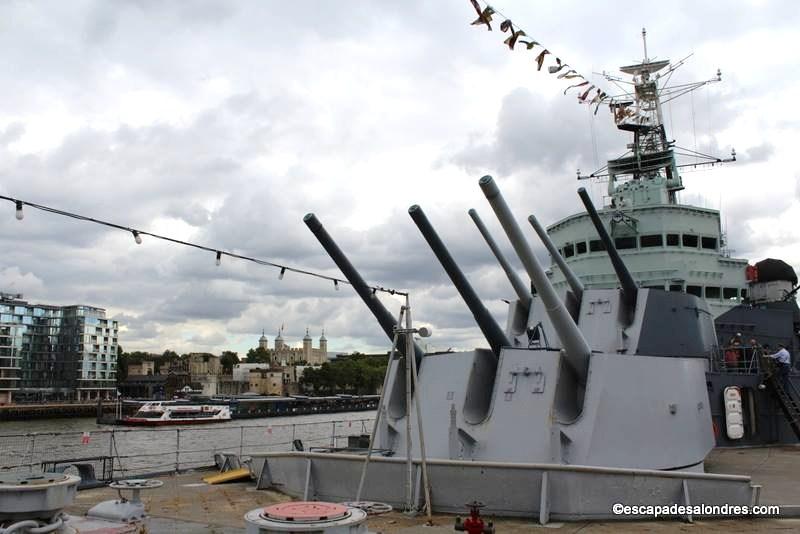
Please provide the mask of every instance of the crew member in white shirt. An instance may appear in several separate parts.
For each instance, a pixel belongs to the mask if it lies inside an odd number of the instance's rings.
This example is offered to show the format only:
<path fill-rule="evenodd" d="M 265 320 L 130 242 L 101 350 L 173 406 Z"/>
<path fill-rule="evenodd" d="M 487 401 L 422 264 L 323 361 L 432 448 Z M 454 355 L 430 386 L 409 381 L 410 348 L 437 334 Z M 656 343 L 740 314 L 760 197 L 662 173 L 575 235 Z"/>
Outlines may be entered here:
<path fill-rule="evenodd" d="M 776 353 L 767 355 L 769 357 L 775 359 L 778 369 L 778 374 L 781 379 L 783 389 L 788 394 L 790 390 L 789 383 L 790 355 L 784 344 L 778 344 L 779 349 Z"/>

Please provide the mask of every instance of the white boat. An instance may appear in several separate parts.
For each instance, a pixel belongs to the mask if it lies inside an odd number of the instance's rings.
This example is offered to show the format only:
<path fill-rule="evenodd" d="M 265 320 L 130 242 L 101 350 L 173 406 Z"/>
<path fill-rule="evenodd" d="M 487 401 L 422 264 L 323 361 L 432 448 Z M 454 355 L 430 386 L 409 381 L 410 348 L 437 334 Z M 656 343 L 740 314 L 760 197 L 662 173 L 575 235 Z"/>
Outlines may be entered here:
<path fill-rule="evenodd" d="M 132 416 L 126 416 L 121 420 L 122 424 L 142 426 L 177 425 L 222 422 L 231 420 L 230 408 L 225 405 L 172 404 L 161 402 L 147 402 Z"/>

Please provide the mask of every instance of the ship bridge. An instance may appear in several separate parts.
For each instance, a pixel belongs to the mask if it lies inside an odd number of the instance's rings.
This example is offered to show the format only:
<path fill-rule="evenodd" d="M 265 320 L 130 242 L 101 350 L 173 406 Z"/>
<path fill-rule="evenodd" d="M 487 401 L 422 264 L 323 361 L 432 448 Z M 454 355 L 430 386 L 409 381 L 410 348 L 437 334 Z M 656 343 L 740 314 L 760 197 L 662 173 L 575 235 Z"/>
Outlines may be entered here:
<path fill-rule="evenodd" d="M 660 196 L 649 202 L 642 197 L 635 208 L 622 209 L 610 206 L 598 212 L 636 282 L 642 287 L 690 293 L 706 299 L 714 317 L 741 303 L 747 296 L 746 259 L 731 258 L 725 250 L 718 211 L 694 206 L 664 203 Z M 586 213 L 578 213 L 565 218 L 550 226 L 547 231 L 567 264 L 588 288 L 614 288 L 618 286 L 618 280 L 604 247 Z M 567 289 L 567 282 L 558 267 L 553 261 L 548 275 L 557 289 Z M 639 186 L 634 181 L 629 189 L 635 189 Z M 641 195 L 651 194 L 642 188 Z"/>

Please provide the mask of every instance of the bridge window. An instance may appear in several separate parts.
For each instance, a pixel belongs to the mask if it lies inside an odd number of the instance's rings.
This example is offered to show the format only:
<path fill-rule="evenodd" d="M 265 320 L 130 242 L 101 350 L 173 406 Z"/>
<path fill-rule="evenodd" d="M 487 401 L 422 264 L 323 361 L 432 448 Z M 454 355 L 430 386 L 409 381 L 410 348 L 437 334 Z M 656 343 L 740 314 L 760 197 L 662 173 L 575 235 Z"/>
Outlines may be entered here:
<path fill-rule="evenodd" d="M 667 234 L 666 238 L 666 242 L 667 246 L 679 246 L 680 244 L 680 238 L 679 234 Z"/>
<path fill-rule="evenodd" d="M 729 300 L 730 299 L 736 299 L 738 295 L 738 289 L 736 288 L 729 288 L 725 287 L 727 288 L 723 288 L 723 299 Z"/>
<path fill-rule="evenodd" d="M 587 252 L 587 245 L 585 241 L 583 241 L 575 243 L 576 249 L 576 254 L 583 254 Z"/>
<path fill-rule="evenodd" d="M 698 244 L 698 236 L 690 234 L 682 234 L 682 244 L 684 247 L 697 248 Z"/>
<path fill-rule="evenodd" d="M 574 256 L 574 248 L 573 244 L 566 244 L 563 249 L 564 257 L 567 258 Z"/>
<path fill-rule="evenodd" d="M 682 292 L 683 290 L 683 285 L 681 284 L 673 284 L 669 285 L 669 291 L 674 292 Z"/>
<path fill-rule="evenodd" d="M 604 251 L 605 247 L 602 241 L 600 240 L 590 240 L 589 243 L 589 248 L 590 252 L 595 252 Z"/>
<path fill-rule="evenodd" d="M 712 286 L 707 286 L 705 289 L 705 299 L 719 299 L 721 295 L 720 287 Z"/>
<path fill-rule="evenodd" d="M 637 248 L 636 239 L 635 237 L 621 237 L 615 239 L 615 244 L 616 248 L 621 250 L 626 249 L 633 249 Z"/>
<path fill-rule="evenodd" d="M 691 285 L 687 285 L 686 288 L 686 293 L 694 295 L 698 297 L 702 297 L 702 288 L 701 286 Z"/>
<path fill-rule="evenodd" d="M 702 248 L 707 249 L 716 250 L 717 246 L 717 239 L 713 237 L 701 237 L 701 244 Z"/>
<path fill-rule="evenodd" d="M 660 233 L 655 235 L 644 235 L 640 237 L 640 244 L 641 248 L 658 247 L 663 246 L 663 237 Z"/>

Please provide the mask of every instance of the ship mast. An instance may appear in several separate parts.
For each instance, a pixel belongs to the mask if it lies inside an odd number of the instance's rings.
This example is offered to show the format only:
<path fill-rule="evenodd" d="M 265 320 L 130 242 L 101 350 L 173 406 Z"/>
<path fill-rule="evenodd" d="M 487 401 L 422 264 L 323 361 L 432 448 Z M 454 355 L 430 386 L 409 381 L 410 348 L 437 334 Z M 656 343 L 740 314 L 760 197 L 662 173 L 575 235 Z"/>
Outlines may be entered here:
<path fill-rule="evenodd" d="M 677 192 L 684 188 L 676 159 L 675 149 L 679 149 L 683 155 L 692 155 L 703 161 L 691 164 L 695 166 L 735 160 L 735 152 L 732 158 L 725 160 L 677 147 L 674 142 L 667 139 L 662 112 L 662 104 L 699 88 L 709 83 L 722 80 L 720 72 L 712 79 L 680 85 L 668 86 L 671 75 L 685 62 L 685 58 L 672 65 L 669 60 L 653 60 L 648 55 L 646 29 L 642 28 L 642 40 L 644 57 L 641 62 L 621 67 L 620 71 L 632 78 L 623 78 L 603 72 L 606 79 L 618 85 L 625 84 L 631 86 L 631 90 L 609 98 L 608 104 L 617 128 L 633 134 L 633 141 L 626 147 L 630 150 L 620 157 L 608 161 L 607 166 L 587 176 L 579 175 L 578 179 L 608 177 L 608 194 L 612 201 L 612 207 L 619 209 L 642 203 L 677 203 Z"/>

